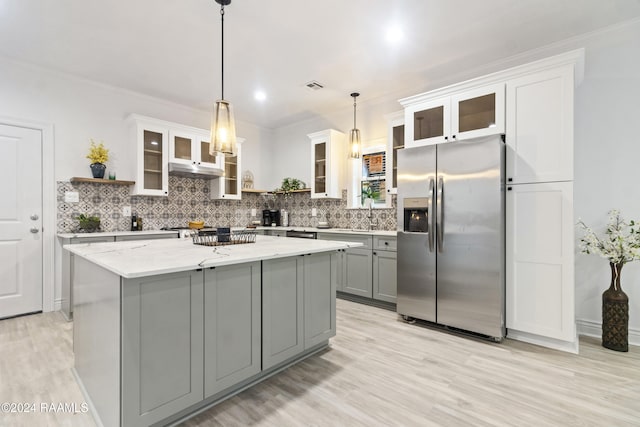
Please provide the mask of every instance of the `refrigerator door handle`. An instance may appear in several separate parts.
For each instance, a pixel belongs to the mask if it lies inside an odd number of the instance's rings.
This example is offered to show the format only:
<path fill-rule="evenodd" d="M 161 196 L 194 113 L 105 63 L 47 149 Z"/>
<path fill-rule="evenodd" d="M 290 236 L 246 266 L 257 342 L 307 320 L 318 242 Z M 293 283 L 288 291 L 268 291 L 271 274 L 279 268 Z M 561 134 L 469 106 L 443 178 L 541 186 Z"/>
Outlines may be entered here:
<path fill-rule="evenodd" d="M 427 216 L 427 228 L 428 236 L 429 252 L 434 252 L 434 241 L 435 227 L 434 208 L 435 190 L 435 186 L 434 179 L 430 177 L 429 182 L 429 202 Z"/>
<path fill-rule="evenodd" d="M 437 240 L 438 252 L 443 252 L 444 248 L 444 224 L 445 220 L 444 213 L 444 182 L 442 177 L 439 177 L 438 179 L 436 207 L 437 211 L 436 223 L 437 235 Z"/>

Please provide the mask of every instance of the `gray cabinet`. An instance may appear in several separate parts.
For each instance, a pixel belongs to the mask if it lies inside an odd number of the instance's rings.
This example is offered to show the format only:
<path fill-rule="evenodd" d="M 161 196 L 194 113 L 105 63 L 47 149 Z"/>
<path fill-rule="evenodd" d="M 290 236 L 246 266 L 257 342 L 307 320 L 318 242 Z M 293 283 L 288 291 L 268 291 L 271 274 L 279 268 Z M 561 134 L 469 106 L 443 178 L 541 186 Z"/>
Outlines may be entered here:
<path fill-rule="evenodd" d="M 293 358 L 304 351 L 328 340 L 336 333 L 335 317 L 336 270 L 332 267 L 337 261 L 337 252 L 335 253 L 321 253 L 263 261 L 263 291 L 262 295 L 263 307 L 263 338 L 262 345 L 263 369 L 267 369 Z"/>
<path fill-rule="evenodd" d="M 262 261 L 263 338 L 262 359 L 264 369 L 274 366 L 296 355 L 304 350 L 303 309 L 304 295 L 303 278 L 303 256 L 299 256 Z"/>
<path fill-rule="evenodd" d="M 337 289 L 342 292 L 369 298 L 373 297 L 372 288 L 372 249 L 373 241 L 371 235 L 353 234 L 323 233 L 319 233 L 317 238 L 325 240 L 332 240 L 363 243 L 362 247 L 340 250 L 337 259 Z"/>
<path fill-rule="evenodd" d="M 373 298 L 379 300 L 392 303 L 396 303 L 397 293 L 397 236 L 374 236 L 373 243 Z"/>
<path fill-rule="evenodd" d="M 371 249 L 351 248 L 344 250 L 342 258 L 342 291 L 351 294 L 369 298 L 372 298 L 372 253 Z"/>
<path fill-rule="evenodd" d="M 260 262 L 242 264 L 213 268 L 205 271 L 204 284 L 204 398 L 209 397 L 243 381 L 261 371 L 261 270 Z"/>
<path fill-rule="evenodd" d="M 203 271 L 192 271 L 135 279 L 122 279 L 121 388 L 122 424 L 128 426 L 148 426 L 203 400 Z"/>
<path fill-rule="evenodd" d="M 336 288 L 336 270 L 330 267 L 337 262 L 338 257 L 337 253 L 319 253 L 303 256 L 304 278 L 304 348 L 308 349 L 327 340 L 336 334 L 335 314 L 336 310 L 335 302 Z M 328 276 L 327 271 L 332 271 Z"/>
<path fill-rule="evenodd" d="M 397 253 L 390 251 L 373 251 L 373 298 L 387 302 L 396 303 L 397 291 Z"/>

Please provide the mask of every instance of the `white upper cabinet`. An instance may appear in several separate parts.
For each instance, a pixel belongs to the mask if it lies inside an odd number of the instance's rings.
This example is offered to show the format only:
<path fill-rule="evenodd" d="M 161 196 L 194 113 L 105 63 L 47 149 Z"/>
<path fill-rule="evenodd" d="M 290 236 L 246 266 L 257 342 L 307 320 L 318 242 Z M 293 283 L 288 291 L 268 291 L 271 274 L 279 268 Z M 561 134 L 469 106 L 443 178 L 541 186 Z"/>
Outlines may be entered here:
<path fill-rule="evenodd" d="M 489 86 L 483 87 L 451 96 L 451 136 L 452 140 L 459 140 L 479 137 L 497 134 L 501 134 L 505 132 L 505 91 L 504 84 L 497 84 Z"/>
<path fill-rule="evenodd" d="M 136 182 L 132 190 L 132 195 L 162 196 L 168 196 L 168 141 L 169 137 L 167 127 L 158 124 L 141 116 L 130 115 L 132 139 L 135 141 L 135 182 Z"/>
<path fill-rule="evenodd" d="M 342 198 L 342 190 L 345 186 L 346 173 L 345 172 L 346 158 L 347 154 L 345 148 L 345 134 L 335 130 L 331 129 L 309 134 L 308 135 L 311 141 L 311 198 Z"/>
<path fill-rule="evenodd" d="M 237 156 L 229 157 L 218 156 L 219 162 L 222 166 L 224 170 L 224 174 L 218 178 L 212 179 L 210 185 L 211 199 L 241 200 L 241 163 L 243 138 L 237 138 Z"/>
<path fill-rule="evenodd" d="M 405 147 L 414 147 L 449 142 L 489 135 L 504 133 L 505 125 L 505 107 L 504 84 L 500 83 L 473 89 L 467 89 L 457 92 L 451 90 L 447 96 L 438 96 L 447 91 L 438 91 L 400 100 L 405 107 Z"/>
<path fill-rule="evenodd" d="M 507 183 L 512 184 L 573 180 L 573 123 L 574 65 L 566 65 L 553 69 L 534 73 L 508 81 L 507 86 Z"/>
<path fill-rule="evenodd" d="M 388 131 L 386 165 L 386 190 L 388 194 L 397 194 L 397 154 L 398 150 L 404 148 L 405 132 L 404 112 L 399 112 L 386 116 L 388 123 Z"/>
<path fill-rule="evenodd" d="M 412 105 L 406 108 L 405 113 L 405 147 L 413 147 L 448 142 L 451 131 L 450 130 L 451 121 L 450 118 L 450 97 L 427 101 Z"/>
<path fill-rule="evenodd" d="M 218 156 L 213 156 L 209 154 L 210 138 L 210 133 L 205 131 L 199 132 L 195 132 L 184 129 L 174 128 L 169 130 L 169 160 L 170 164 L 179 164 L 187 166 L 196 166 L 202 169 L 212 169 L 217 170 L 222 168 Z"/>

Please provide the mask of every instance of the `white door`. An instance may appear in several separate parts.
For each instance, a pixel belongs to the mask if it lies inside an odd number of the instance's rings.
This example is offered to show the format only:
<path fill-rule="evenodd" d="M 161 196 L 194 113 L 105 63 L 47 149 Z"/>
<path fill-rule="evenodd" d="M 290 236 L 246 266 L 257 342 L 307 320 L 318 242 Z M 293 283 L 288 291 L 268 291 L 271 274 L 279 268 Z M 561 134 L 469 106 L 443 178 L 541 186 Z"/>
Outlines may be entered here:
<path fill-rule="evenodd" d="M 40 131 L 18 127 L 0 125 L 0 202 L 0 318 L 38 311 L 42 311 L 43 259 L 42 220 L 42 135 Z"/>

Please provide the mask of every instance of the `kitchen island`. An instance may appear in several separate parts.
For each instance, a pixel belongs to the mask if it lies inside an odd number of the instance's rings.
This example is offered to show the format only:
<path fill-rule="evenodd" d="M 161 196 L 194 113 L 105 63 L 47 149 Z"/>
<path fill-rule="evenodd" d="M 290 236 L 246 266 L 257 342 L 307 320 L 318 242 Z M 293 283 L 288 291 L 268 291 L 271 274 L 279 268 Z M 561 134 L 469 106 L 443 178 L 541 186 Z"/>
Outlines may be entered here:
<path fill-rule="evenodd" d="M 258 235 L 255 243 L 211 247 L 194 245 L 189 239 L 178 239 L 68 245 L 64 248 L 75 255 L 74 282 L 75 303 L 74 334 L 75 373 L 97 421 L 104 426 L 143 426 L 168 424 L 229 397 L 265 378 L 325 348 L 335 331 L 336 251 L 360 244 L 335 241 L 288 239 Z"/>

